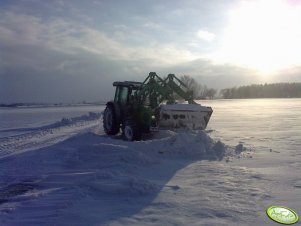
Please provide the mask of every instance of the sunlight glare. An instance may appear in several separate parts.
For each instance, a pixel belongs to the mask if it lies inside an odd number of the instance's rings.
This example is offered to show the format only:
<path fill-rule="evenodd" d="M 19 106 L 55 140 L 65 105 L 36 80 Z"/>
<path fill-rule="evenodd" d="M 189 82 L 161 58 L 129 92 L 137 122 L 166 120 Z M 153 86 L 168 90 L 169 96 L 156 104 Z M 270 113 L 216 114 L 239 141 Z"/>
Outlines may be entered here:
<path fill-rule="evenodd" d="M 255 69 L 262 74 L 271 74 L 277 70 L 297 64 L 301 62 L 301 4 L 291 5 L 286 1 L 280 0 L 262 0 L 258 1 L 243 1 L 237 8 L 232 10 L 229 15 L 229 22 L 225 30 L 221 51 L 217 53 L 216 58 L 222 61 L 238 64 L 250 67 Z"/>

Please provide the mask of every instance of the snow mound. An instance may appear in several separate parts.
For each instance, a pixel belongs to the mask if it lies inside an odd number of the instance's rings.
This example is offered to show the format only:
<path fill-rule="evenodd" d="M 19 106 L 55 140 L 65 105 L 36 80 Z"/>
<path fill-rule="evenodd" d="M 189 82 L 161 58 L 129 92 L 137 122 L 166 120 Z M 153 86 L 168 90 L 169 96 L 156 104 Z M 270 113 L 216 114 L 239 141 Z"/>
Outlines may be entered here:
<path fill-rule="evenodd" d="M 170 146 L 170 150 L 168 151 L 175 153 L 182 153 L 187 155 L 191 155 L 193 156 L 198 155 L 201 157 L 207 158 L 222 159 L 224 154 L 226 151 L 226 146 L 220 141 L 214 141 L 209 135 L 202 131 L 200 131 L 196 133 L 180 133 L 172 137 L 169 142 Z"/>
<path fill-rule="evenodd" d="M 183 155 L 187 157 L 191 156 L 191 157 L 199 159 L 221 160 L 226 157 L 234 157 L 239 158 L 246 155 L 244 154 L 249 150 L 240 143 L 236 147 L 232 147 L 227 145 L 220 140 L 216 140 L 211 138 L 209 134 L 205 131 L 177 131 L 179 132 L 165 130 L 155 133 L 152 140 L 141 141 L 139 142 L 135 142 L 131 145 L 132 149 L 136 149 L 138 145 L 140 150 L 148 149 L 144 151 L 151 150 L 161 153 L 159 154 L 178 155 Z M 139 147 L 141 146 L 147 146 L 147 148 Z"/>

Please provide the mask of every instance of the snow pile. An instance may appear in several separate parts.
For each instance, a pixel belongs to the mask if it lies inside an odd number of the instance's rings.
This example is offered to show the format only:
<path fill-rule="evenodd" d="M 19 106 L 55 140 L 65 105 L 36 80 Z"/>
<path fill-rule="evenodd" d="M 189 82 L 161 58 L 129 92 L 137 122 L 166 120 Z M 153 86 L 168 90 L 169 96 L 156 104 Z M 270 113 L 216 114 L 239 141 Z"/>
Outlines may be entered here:
<path fill-rule="evenodd" d="M 138 148 L 144 149 L 140 146 L 148 145 L 150 150 L 156 151 L 162 154 L 175 155 L 180 155 L 195 158 L 200 160 L 204 159 L 213 160 L 221 160 L 226 157 L 227 158 L 239 158 L 249 156 L 245 153 L 248 153 L 250 157 L 252 153 L 251 149 L 244 147 L 242 143 L 240 143 L 234 147 L 227 145 L 220 140 L 216 140 L 211 138 L 209 134 L 205 131 L 182 131 L 178 132 L 172 131 L 165 130 L 155 133 L 154 136 L 147 139 L 154 139 L 138 142 L 134 142 L 134 144 L 130 145 L 134 150 L 136 145 L 140 147 Z"/>
<path fill-rule="evenodd" d="M 209 135 L 203 131 L 196 132 L 198 133 L 187 132 L 179 133 L 171 137 L 168 142 L 169 146 L 168 151 L 171 153 L 179 153 L 184 154 L 188 156 L 199 156 L 199 158 L 213 159 L 217 159 L 221 160 L 226 152 L 226 146 L 220 141 L 215 141 L 211 139 Z"/>

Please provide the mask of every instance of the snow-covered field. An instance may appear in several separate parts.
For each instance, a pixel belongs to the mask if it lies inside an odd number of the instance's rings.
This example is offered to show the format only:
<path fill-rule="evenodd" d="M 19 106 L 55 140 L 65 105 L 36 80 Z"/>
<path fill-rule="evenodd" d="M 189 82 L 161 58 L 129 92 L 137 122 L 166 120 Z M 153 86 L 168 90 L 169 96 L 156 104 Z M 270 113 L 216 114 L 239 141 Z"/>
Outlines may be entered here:
<path fill-rule="evenodd" d="M 277 225 L 266 217 L 265 210 L 270 205 L 285 205 L 301 214 L 301 99 L 263 99 L 261 100 L 225 100 L 203 101 L 204 105 L 212 106 L 214 112 L 206 131 L 162 131 L 146 136 L 140 142 L 125 142 L 118 136 L 112 138 L 105 135 L 102 129 L 100 112 L 105 108 L 100 106 L 93 110 L 84 107 L 73 111 L 72 116 L 65 108 L 65 113 L 50 120 L 57 110 L 36 109 L 34 114 L 29 114 L 27 109 L 10 109 L 12 115 L 4 120 L 4 109 L 0 110 L 0 225 Z M 86 114 L 91 111 L 95 113 Z"/>
<path fill-rule="evenodd" d="M 0 138 L 2 137 L 11 136 L 19 134 L 23 134 L 39 128 L 43 126 L 47 126 L 61 120 L 63 118 L 69 118 L 78 117 L 82 115 L 88 114 L 90 112 L 100 113 L 104 108 L 103 106 L 73 106 L 69 107 L 65 106 L 66 107 L 30 107 L 8 108 L 0 108 Z"/>

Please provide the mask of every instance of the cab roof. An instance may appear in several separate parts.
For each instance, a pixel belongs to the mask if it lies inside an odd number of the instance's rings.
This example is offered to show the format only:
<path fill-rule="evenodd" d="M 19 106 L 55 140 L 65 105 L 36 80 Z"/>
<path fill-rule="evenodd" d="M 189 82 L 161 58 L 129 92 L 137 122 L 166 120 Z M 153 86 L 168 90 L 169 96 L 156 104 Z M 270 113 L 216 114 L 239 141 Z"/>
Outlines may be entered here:
<path fill-rule="evenodd" d="M 133 89 L 139 89 L 141 87 L 142 83 L 140 82 L 131 81 L 127 81 L 121 82 L 117 81 L 113 83 L 113 86 L 118 86 L 131 87 Z"/>

